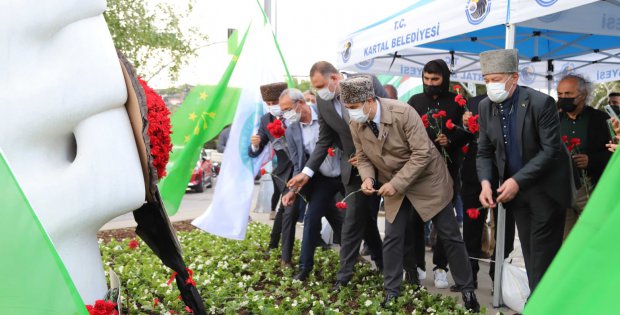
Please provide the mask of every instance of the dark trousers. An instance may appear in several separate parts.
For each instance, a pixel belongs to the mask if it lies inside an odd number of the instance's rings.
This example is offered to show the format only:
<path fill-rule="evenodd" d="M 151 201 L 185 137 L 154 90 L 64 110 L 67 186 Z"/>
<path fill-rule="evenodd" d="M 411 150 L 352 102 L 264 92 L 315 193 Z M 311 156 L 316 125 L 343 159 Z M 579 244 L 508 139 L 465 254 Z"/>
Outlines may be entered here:
<path fill-rule="evenodd" d="M 464 215 L 463 228 L 463 236 L 469 256 L 475 258 L 481 258 L 482 255 L 481 250 L 483 227 L 486 221 L 488 214 L 488 210 L 482 209 L 478 218 L 474 219 L 470 218 L 467 214 Z M 515 226 L 514 214 L 510 211 L 506 211 L 505 235 L 504 258 L 508 257 L 514 248 Z M 477 194 L 463 195 L 462 198 L 465 209 L 482 207 L 479 200 L 479 191 Z M 477 274 L 479 270 L 479 261 L 471 258 L 470 263 L 471 263 L 474 281 L 477 281 Z M 495 263 L 491 262 L 489 271 L 489 275 L 493 281 L 494 279 Z M 493 209 L 495 226 L 497 226 L 497 208 Z M 491 259 L 495 261 L 495 252 L 494 250 Z M 494 238 L 497 239 L 497 229 L 495 229 Z"/>
<path fill-rule="evenodd" d="M 368 245 L 371 252 L 371 257 L 375 262 L 379 268 L 383 268 L 383 260 L 382 243 L 377 224 L 377 217 L 381 198 L 377 195 L 366 196 L 364 193 L 359 192 L 350 196 L 346 201 L 348 206 L 345 212 L 345 216 L 342 231 L 340 254 L 340 267 L 337 276 L 337 280 L 346 283 L 350 281 L 353 274 L 354 266 L 358 259 L 360 247 L 362 240 Z M 361 186 L 361 179 L 354 171 L 351 181 L 345 188 L 347 196 L 351 192 L 359 190 Z"/>
<path fill-rule="evenodd" d="M 282 224 L 283 220 L 284 208 L 281 203 L 280 206 L 277 210 L 276 216 L 274 222 L 271 232 L 270 237 L 269 248 L 273 249 L 278 247 L 278 243 L 280 242 L 280 237 L 282 233 Z M 277 206 L 281 196 L 281 191 L 276 183 L 276 179 L 273 179 L 273 184 L 274 192 L 271 199 L 271 209 L 275 210 Z"/>
<path fill-rule="evenodd" d="M 519 192 L 515 198 L 510 202 L 505 204 L 506 210 L 513 213 L 516 223 L 522 247 L 529 284 L 532 293 L 543 276 L 556 254 L 562 244 L 566 210 L 537 187 L 535 186 Z"/>
<path fill-rule="evenodd" d="M 301 208 L 306 206 L 305 202 L 299 197 L 297 197 L 294 203 L 290 207 L 285 207 L 283 212 L 282 219 L 282 238 L 281 259 L 286 262 L 292 262 L 292 254 L 294 246 L 296 224 Z"/>
<path fill-rule="evenodd" d="M 390 223 L 386 221 L 385 230 L 385 235 L 383 247 L 384 257 L 384 286 L 387 294 L 399 295 L 402 280 L 403 266 L 403 255 L 405 236 L 407 225 L 411 225 L 415 216 L 419 216 L 407 198 L 405 198 L 394 221 Z M 474 291 L 473 279 L 465 245 L 462 239 L 454 213 L 452 204 L 450 203 L 432 219 L 433 224 L 437 230 L 439 239 L 443 241 L 454 280 L 457 285 L 461 287 L 463 291 Z"/>
<path fill-rule="evenodd" d="M 334 196 L 340 191 L 341 183 L 340 177 L 326 177 L 319 173 L 314 175 L 307 186 L 309 188 L 302 190 L 302 194 L 305 194 L 308 203 L 308 207 L 305 215 L 303 237 L 302 239 L 299 269 L 309 271 L 313 269 L 315 248 L 319 242 L 322 224 L 320 219 L 327 216 L 328 212 L 338 212 L 334 205 Z M 340 230 L 343 222 L 336 219 L 332 228 L 335 230 Z M 334 219 L 338 216 L 330 216 Z"/>

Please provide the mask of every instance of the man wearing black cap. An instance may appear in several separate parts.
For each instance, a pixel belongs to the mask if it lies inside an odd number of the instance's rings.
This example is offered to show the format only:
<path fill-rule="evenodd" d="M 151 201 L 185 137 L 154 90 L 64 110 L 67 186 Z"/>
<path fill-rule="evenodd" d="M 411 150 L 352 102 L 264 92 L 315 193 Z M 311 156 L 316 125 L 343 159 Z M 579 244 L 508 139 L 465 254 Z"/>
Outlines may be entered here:
<path fill-rule="evenodd" d="M 481 70 L 486 84 L 488 98 L 481 101 L 479 105 L 479 117 L 480 127 L 478 143 L 477 168 L 482 187 L 479 200 L 484 207 L 493 208 L 499 203 L 503 203 L 507 211 L 513 212 L 522 247 L 530 288 L 533 292 L 562 244 L 564 225 L 566 210 L 572 203 L 574 185 L 569 155 L 561 140 L 560 133 L 560 123 L 554 100 L 550 96 L 523 86 L 518 86 L 518 55 L 515 49 L 485 51 L 480 54 Z M 496 166 L 501 184 L 497 190 L 498 196 L 494 199 L 491 183 L 494 165 Z"/>
<path fill-rule="evenodd" d="M 260 125 L 257 133 L 251 137 L 251 143 L 248 149 L 248 153 L 250 157 L 258 157 L 262 152 L 268 143 L 270 142 L 276 154 L 277 163 L 275 168 L 272 173 L 274 176 L 273 180 L 274 192 L 271 207 L 272 213 L 274 212 L 282 193 L 285 189 L 285 183 L 291 176 L 293 167 L 288 155 L 284 137 L 275 138 L 268 130 L 268 125 L 281 116 L 280 108 L 278 104 L 278 100 L 281 93 L 288 88 L 287 84 L 283 82 L 279 82 L 259 86 L 263 100 L 267 105 L 269 112 L 263 115 L 260 120 Z M 276 214 L 270 237 L 270 242 L 266 253 L 277 248 L 280 241 L 281 234 L 283 234 L 282 243 L 282 265 L 292 267 L 292 254 L 293 244 L 290 239 L 290 235 L 294 235 L 295 225 L 295 220 L 290 227 L 287 221 L 287 226 L 283 227 L 283 221 L 284 207 L 281 203 Z"/>

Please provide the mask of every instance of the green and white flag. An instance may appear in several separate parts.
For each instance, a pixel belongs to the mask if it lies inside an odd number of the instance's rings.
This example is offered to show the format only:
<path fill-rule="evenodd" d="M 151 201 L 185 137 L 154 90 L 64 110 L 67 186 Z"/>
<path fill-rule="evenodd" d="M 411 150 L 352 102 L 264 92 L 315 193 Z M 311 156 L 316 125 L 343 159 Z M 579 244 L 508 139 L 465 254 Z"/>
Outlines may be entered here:
<path fill-rule="evenodd" d="M 620 272 L 618 266 L 620 259 L 620 200 L 617 195 L 620 184 L 620 157 L 617 151 L 610 160 L 587 205 L 578 221 L 534 292 L 526 306 L 523 314 L 532 315 L 560 314 L 564 315 L 579 314 L 618 314 L 618 305 L 617 300 L 620 289 Z"/>
<path fill-rule="evenodd" d="M 0 253 L 2 253 L 2 265 L 0 271 L 0 314 L 38 315 L 43 314 L 60 315 L 89 314 L 54 246 L 20 187 L 15 177 L 0 151 L 0 188 L 2 204 L 0 226 Z"/>
<path fill-rule="evenodd" d="M 403 102 L 407 102 L 411 96 L 423 92 L 423 90 L 420 78 L 405 76 L 378 75 L 378 79 L 382 85 L 388 84 L 392 85 L 397 89 L 398 95 L 398 100 Z"/>
<path fill-rule="evenodd" d="M 257 132 L 259 119 L 264 111 L 264 105 L 260 92 L 260 85 L 276 82 L 283 81 L 283 73 L 288 72 L 271 28 L 263 12 L 259 14 L 251 24 L 245 38 L 246 42 L 241 48 L 237 65 L 229 85 L 241 87 L 241 93 L 223 159 L 222 166 L 215 189 L 212 203 L 205 213 L 191 223 L 204 231 L 223 237 L 241 240 L 245 238 L 249 213 L 251 207 L 254 184 L 254 177 L 271 155 L 271 150 L 265 149 L 262 156 L 255 159 L 249 158 L 248 151 L 251 135 Z M 288 80 L 290 86 L 292 81 L 289 75 Z"/>

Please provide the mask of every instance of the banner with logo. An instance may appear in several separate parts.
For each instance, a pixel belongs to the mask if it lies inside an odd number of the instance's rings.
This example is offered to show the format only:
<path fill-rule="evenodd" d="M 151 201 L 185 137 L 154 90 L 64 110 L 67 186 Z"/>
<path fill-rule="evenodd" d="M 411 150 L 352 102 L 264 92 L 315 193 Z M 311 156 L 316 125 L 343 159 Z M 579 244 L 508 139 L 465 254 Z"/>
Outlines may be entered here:
<path fill-rule="evenodd" d="M 338 63 L 342 68 L 377 57 L 384 56 L 412 47 L 493 26 L 502 24 L 506 22 L 507 0 L 500 1 L 494 0 L 481 0 L 459 1 L 456 6 L 454 0 L 419 0 L 410 6 L 396 13 L 357 31 L 340 41 L 338 52 Z"/>

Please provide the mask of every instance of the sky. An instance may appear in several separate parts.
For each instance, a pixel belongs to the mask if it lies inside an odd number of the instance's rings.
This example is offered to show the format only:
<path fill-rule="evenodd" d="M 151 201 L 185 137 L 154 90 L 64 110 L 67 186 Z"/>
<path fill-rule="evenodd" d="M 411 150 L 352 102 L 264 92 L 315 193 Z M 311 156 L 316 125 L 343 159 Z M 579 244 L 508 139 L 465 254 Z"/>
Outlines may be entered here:
<path fill-rule="evenodd" d="M 313 63 L 320 60 L 330 61 L 335 64 L 338 41 L 355 31 L 412 4 L 412 0 L 386 0 L 382 1 L 362 0 L 318 0 L 310 1 L 288 0 L 272 0 L 274 27 L 283 54 L 291 75 L 298 77 L 307 77 Z M 165 72 L 148 82 L 157 89 L 184 84 L 216 84 L 230 60 L 226 44 L 228 28 L 245 29 L 257 9 L 257 0 L 195 0 L 193 14 L 185 23 L 196 27 L 209 36 L 210 46 L 200 49 L 199 55 L 183 69 L 177 82 L 170 82 Z M 262 5 L 264 0 L 260 0 Z"/>

